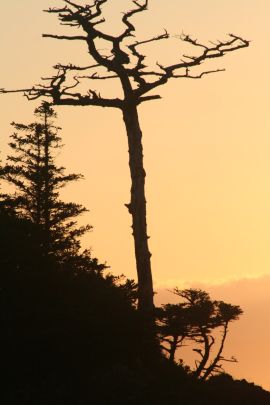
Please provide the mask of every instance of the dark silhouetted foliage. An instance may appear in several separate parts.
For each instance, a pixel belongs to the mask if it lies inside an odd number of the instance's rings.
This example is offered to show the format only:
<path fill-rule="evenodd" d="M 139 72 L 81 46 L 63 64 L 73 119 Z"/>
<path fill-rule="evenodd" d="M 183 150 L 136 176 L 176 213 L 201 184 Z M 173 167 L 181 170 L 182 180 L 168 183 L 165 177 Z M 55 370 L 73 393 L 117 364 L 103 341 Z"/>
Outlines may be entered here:
<path fill-rule="evenodd" d="M 191 289 L 179 290 L 177 287 L 173 292 L 184 300 L 178 304 L 169 304 L 157 309 L 158 331 L 163 350 L 168 353 L 170 361 L 175 361 L 176 350 L 181 347 L 184 343 L 194 347 L 192 350 L 199 354 L 199 359 L 193 372 L 196 377 L 200 379 L 205 380 L 215 373 L 223 372 L 222 363 L 226 361 L 235 362 L 236 358 L 227 359 L 222 356 L 225 342 L 227 336 L 229 323 L 238 319 L 242 312 L 239 306 L 229 304 L 222 301 L 211 300 L 208 293 L 204 291 L 196 289 Z M 221 333 L 221 338 L 217 340 L 216 329 Z M 214 356 L 212 353 L 214 347 Z"/>
<path fill-rule="evenodd" d="M 0 209 L 0 312 L 1 332 L 0 339 L 2 375 L 1 379 L 0 402 L 6 405 L 90 404 L 111 405 L 118 404 L 127 405 L 192 404 L 196 405 L 237 404 L 263 405 L 269 403 L 270 394 L 255 386 L 244 381 L 234 381 L 230 377 L 210 378 L 207 382 L 199 381 L 182 366 L 169 361 L 160 355 L 156 348 L 151 349 L 141 312 L 136 309 L 137 290 L 133 281 L 120 279 L 111 275 L 105 276 L 102 267 L 97 260 L 92 260 L 88 267 L 73 265 L 71 261 L 63 267 L 53 256 L 46 258 L 36 241 L 37 225 L 26 219 L 18 218 L 9 210 Z M 149 362 L 149 349 L 152 350 L 152 358 Z"/>
<path fill-rule="evenodd" d="M 178 38 L 193 48 L 192 54 L 197 56 L 181 55 L 180 51 L 173 64 L 163 64 L 159 61 L 155 64 L 146 64 L 146 57 L 141 47 L 155 42 L 167 40 L 171 37 L 166 30 L 161 34 L 142 40 L 136 40 L 136 30 L 133 18 L 138 14 L 143 13 L 148 10 L 148 0 L 139 1 L 133 0 L 131 10 L 124 12 L 119 22 L 121 27 L 118 35 L 109 32 L 105 23 L 104 12 L 105 7 L 114 1 L 102 0 L 96 0 L 84 5 L 76 1 L 62 0 L 63 5 L 49 8 L 46 12 L 57 15 L 61 25 L 74 29 L 79 28 L 74 35 L 43 34 L 43 36 L 60 40 L 83 42 L 90 57 L 88 66 L 77 66 L 72 63 L 66 64 L 59 63 L 54 66 L 56 72 L 51 78 L 45 78 L 46 82 L 21 90 L 12 90 L 12 92 L 22 92 L 31 100 L 46 96 L 54 105 L 83 106 L 95 106 L 121 109 L 128 139 L 131 182 L 130 202 L 126 206 L 132 217 L 132 234 L 134 238 L 135 255 L 138 278 L 138 308 L 148 316 L 149 329 L 152 329 L 154 305 L 153 298 L 154 294 L 153 287 L 150 254 L 148 244 L 147 223 L 146 219 L 145 172 L 143 161 L 142 133 L 139 120 L 138 106 L 144 102 L 160 99 L 157 89 L 172 79 L 181 78 L 199 79 L 208 74 L 221 71 L 218 69 L 191 73 L 193 69 L 214 58 L 219 58 L 229 53 L 249 46 L 249 41 L 230 33 L 228 40 L 212 42 L 208 44 L 201 43 L 187 35 L 183 34 Z M 121 93 L 113 98 L 103 97 L 92 85 L 95 80 L 117 80 L 121 87 Z M 86 93 L 80 85 L 86 78 L 89 83 Z M 0 89 L 0 93 L 6 93 L 10 90 Z"/>
<path fill-rule="evenodd" d="M 80 248 L 79 237 L 89 230 L 91 226 L 78 227 L 75 218 L 88 210 L 80 204 L 62 202 L 59 196 L 59 190 L 71 182 L 79 180 L 83 176 L 76 174 L 65 174 L 65 168 L 56 166 L 55 157 L 61 147 L 61 139 L 58 134 L 59 128 L 54 125 L 52 120 L 56 118 L 55 112 L 48 103 L 44 102 L 35 111 L 35 115 L 40 121 L 28 125 L 12 123 L 16 131 L 11 136 L 10 146 L 13 152 L 7 159 L 7 164 L 1 168 L 0 174 L 2 179 L 15 186 L 15 193 L 11 195 L 2 195 L 2 203 L 7 207 L 13 207 L 19 217 L 27 219 L 39 226 L 40 232 L 38 237 L 45 255 L 56 254 L 59 260 L 65 260 L 77 254 Z"/>
<path fill-rule="evenodd" d="M 57 393 L 67 399 L 72 395 L 80 396 L 80 384 L 85 385 L 84 392 L 92 375 L 106 368 L 132 364 L 139 355 L 137 340 L 138 317 L 127 291 L 127 287 L 117 286 L 113 276 L 104 277 L 98 262 L 91 262 L 92 270 L 78 270 L 77 264 L 73 269 L 70 262 L 65 269 L 53 257 L 45 258 L 35 241 L 36 226 L 31 221 L 0 212 L 0 239 L 5 242 L 1 244 L 0 288 L 1 354 L 1 368 L 6 371 L 3 379 L 6 396 L 2 403 L 13 403 L 12 397 L 18 401 L 21 395 L 22 403 L 26 403 L 29 395 L 33 400 L 34 391 L 37 391 L 36 403 L 52 403 L 52 396 Z"/>
<path fill-rule="evenodd" d="M 171 362 L 174 362 L 177 349 L 179 349 L 183 343 L 185 339 L 189 336 L 190 326 L 188 314 L 188 308 L 186 308 L 185 304 L 179 303 L 181 304 L 167 304 L 160 308 L 156 308 L 157 330 L 159 338 L 161 342 L 161 349 L 168 353 L 168 357 Z"/>

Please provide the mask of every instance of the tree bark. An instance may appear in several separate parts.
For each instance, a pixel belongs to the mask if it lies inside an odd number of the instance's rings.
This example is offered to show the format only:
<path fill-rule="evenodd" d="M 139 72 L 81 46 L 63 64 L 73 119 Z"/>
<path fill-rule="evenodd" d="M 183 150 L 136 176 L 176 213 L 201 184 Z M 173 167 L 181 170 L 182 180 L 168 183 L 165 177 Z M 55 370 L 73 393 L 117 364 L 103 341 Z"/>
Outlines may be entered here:
<path fill-rule="evenodd" d="M 209 339 L 207 335 L 208 334 L 203 331 L 201 331 L 202 336 L 204 341 L 204 352 L 202 356 L 202 359 L 199 365 L 195 371 L 195 376 L 199 378 L 201 378 L 201 375 L 204 370 L 206 365 L 209 358 L 211 346 Z"/>
<path fill-rule="evenodd" d="M 173 342 L 172 340 L 169 354 L 169 361 L 173 363 L 175 360 L 175 354 L 177 349 L 177 345 L 178 337 L 173 336 Z"/>
<path fill-rule="evenodd" d="M 143 165 L 143 158 L 142 135 L 139 122 L 137 108 L 136 104 L 131 103 L 127 103 L 122 110 L 127 133 L 129 149 L 129 163 L 131 178 L 131 199 L 127 207 L 132 217 L 132 225 L 135 248 L 135 252 L 138 280 L 138 309 L 145 313 L 152 313 L 154 308 L 153 295 L 153 286 L 151 268 L 151 254 L 149 250 L 148 243 L 146 212 L 145 183 L 145 171 Z"/>
<path fill-rule="evenodd" d="M 205 373 L 202 378 L 202 380 L 206 380 L 208 377 L 215 369 L 221 357 L 221 355 L 223 351 L 226 338 L 228 330 L 228 323 L 227 321 L 224 325 L 224 328 L 219 350 L 215 358 L 207 369 Z"/>

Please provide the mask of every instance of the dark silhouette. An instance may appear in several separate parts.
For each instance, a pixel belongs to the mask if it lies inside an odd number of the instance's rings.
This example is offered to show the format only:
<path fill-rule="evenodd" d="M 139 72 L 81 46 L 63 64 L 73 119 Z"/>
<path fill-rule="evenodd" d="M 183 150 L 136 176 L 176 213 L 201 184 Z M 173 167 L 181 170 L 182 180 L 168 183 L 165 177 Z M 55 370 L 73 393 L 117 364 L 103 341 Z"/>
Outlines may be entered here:
<path fill-rule="evenodd" d="M 229 304 L 222 301 L 215 301 L 216 313 L 215 326 L 222 328 L 221 336 L 221 340 L 219 348 L 214 358 L 206 368 L 204 373 L 201 378 L 201 379 L 205 380 L 214 373 L 216 372 L 220 373 L 220 370 L 223 370 L 222 366 L 222 362 L 237 362 L 236 358 L 232 356 L 230 359 L 222 357 L 224 346 L 228 331 L 228 327 L 229 323 L 235 320 L 238 320 L 240 316 L 243 312 L 239 306 Z"/>
<path fill-rule="evenodd" d="M 41 120 L 27 125 L 23 124 L 11 123 L 16 131 L 11 136 L 10 146 L 13 152 L 7 159 L 7 164 L 0 169 L 0 174 L 2 179 L 15 186 L 15 192 L 8 196 L 2 194 L 2 203 L 7 207 L 14 207 L 19 217 L 27 219 L 40 227 L 39 241 L 43 248 L 43 253 L 47 256 L 51 254 L 57 255 L 60 262 L 77 254 L 80 248 L 79 237 L 92 228 L 88 225 L 79 227 L 74 219 L 86 211 L 86 208 L 79 204 L 62 202 L 59 196 L 59 190 L 71 182 L 80 180 L 83 176 L 78 174 L 65 174 L 65 168 L 56 166 L 55 157 L 61 147 L 61 138 L 58 134 L 59 128 L 54 125 L 52 120 L 56 118 L 55 112 L 48 103 L 44 102 L 35 111 L 35 116 Z"/>
<path fill-rule="evenodd" d="M 39 228 L 28 220 L 18 218 L 1 210 L 0 215 L 0 309 L 1 331 L 0 341 L 1 353 L 1 384 L 0 401 L 4 404 L 20 404 L 33 403 L 44 404 L 70 401 L 81 404 L 90 384 L 102 374 L 122 364 L 128 366 L 134 356 L 138 356 L 138 343 L 136 348 L 136 334 L 139 330 L 137 316 L 128 296 L 125 284 L 118 287 L 113 276 L 104 277 L 101 268 L 92 264 L 92 270 L 78 271 L 77 266 L 73 267 L 69 264 L 59 265 L 57 260 L 50 256 L 50 260 L 44 257 L 37 241 L 36 234 Z M 87 396 L 91 399 L 90 390 Z"/>
<path fill-rule="evenodd" d="M 162 308 L 156 308 L 157 328 L 159 338 L 161 343 L 161 349 L 168 353 L 168 357 L 171 362 L 174 362 L 177 349 L 178 349 L 183 345 L 184 341 L 188 338 L 190 330 L 189 313 L 188 309 L 184 303 L 178 304 L 167 304 L 162 306 Z"/>
<path fill-rule="evenodd" d="M 149 344 L 144 319 L 136 307 L 138 297 L 136 284 L 132 281 L 104 274 L 105 266 L 98 263 L 97 259 L 82 258 L 78 252 L 78 260 L 59 262 L 57 255 L 44 256 L 38 237 L 41 225 L 19 216 L 15 208 L 0 204 L 0 312 L 1 332 L 0 336 L 1 374 L 0 402 L 6 405 L 52 404 L 63 405 L 70 404 L 83 405 L 88 404 L 105 405 L 163 405 L 198 404 L 202 405 L 231 404 L 264 405 L 269 404 L 270 394 L 258 387 L 244 381 L 236 381 L 226 374 L 220 374 L 205 381 L 196 377 L 188 368 L 167 359 L 152 348 L 156 355 L 149 363 Z M 169 321 L 163 330 L 164 335 L 177 332 L 179 336 L 186 335 L 188 339 L 199 338 L 198 325 L 203 325 L 205 318 L 210 331 L 212 324 L 204 314 L 209 312 L 199 303 L 207 301 L 207 293 L 193 291 L 192 306 L 186 298 L 177 306 L 177 315 L 174 320 L 173 306 L 164 306 L 170 312 Z M 221 305 L 217 301 L 222 321 L 212 317 L 213 323 L 219 322 L 225 330 L 229 321 L 235 314 L 228 305 Z M 186 290 L 185 297 L 190 297 L 191 293 Z"/>
<path fill-rule="evenodd" d="M 184 300 L 178 304 L 168 304 L 157 310 L 158 327 L 158 331 L 162 345 L 162 349 L 169 353 L 169 358 L 171 362 L 175 361 L 176 350 L 184 344 L 195 345 L 193 349 L 199 356 L 199 361 L 196 361 L 196 366 L 193 372 L 194 376 L 201 380 L 205 380 L 214 374 L 223 371 L 222 362 L 237 362 L 234 357 L 227 359 L 222 356 L 225 342 L 227 336 L 229 323 L 238 319 L 242 312 L 239 306 L 229 304 L 222 301 L 211 300 L 208 293 L 204 291 L 196 289 L 191 289 L 179 290 L 177 287 L 173 292 Z M 221 338 L 217 338 L 216 330 L 221 334 Z M 213 347 L 215 350 L 215 354 L 213 358 L 211 357 Z"/>
<path fill-rule="evenodd" d="M 208 74 L 219 70 L 204 71 L 198 74 L 191 74 L 191 69 L 210 59 L 223 57 L 227 53 L 249 46 L 249 42 L 231 33 L 228 41 L 220 41 L 206 45 L 201 43 L 187 35 L 182 34 L 181 39 L 193 47 L 198 55 L 194 56 L 184 56 L 171 65 L 162 65 L 158 63 L 153 67 L 146 66 L 144 54 L 140 50 L 141 46 L 156 41 L 168 39 L 169 35 L 166 31 L 162 34 L 148 39 L 137 41 L 133 40 L 135 29 L 132 19 L 136 14 L 146 11 L 148 6 L 148 0 L 141 1 L 133 0 L 134 8 L 123 15 L 122 22 L 124 27 L 122 33 L 117 36 L 113 36 L 100 28 L 105 20 L 102 16 L 102 8 L 109 0 L 95 0 L 89 4 L 84 6 L 74 1 L 63 0 L 64 6 L 52 8 L 45 10 L 51 14 L 56 14 L 62 25 L 74 28 L 80 28 L 84 35 L 79 32 L 72 36 L 46 34 L 42 36 L 61 40 L 80 41 L 87 46 L 91 61 L 89 66 L 77 66 L 73 64 L 66 65 L 60 64 L 55 66 L 57 73 L 51 77 L 46 79 L 46 85 L 40 85 L 25 89 L 12 91 L 23 91 L 29 99 L 36 99 L 40 97 L 48 97 L 54 105 L 95 106 L 116 108 L 122 110 L 129 146 L 129 163 L 132 183 L 131 188 L 131 201 L 126 205 L 132 217 L 132 223 L 138 279 L 139 309 L 147 314 L 151 313 L 154 307 L 153 300 L 153 288 L 146 218 L 145 173 L 143 161 L 142 135 L 138 115 L 138 105 L 146 101 L 159 99 L 160 95 L 151 92 L 174 78 L 185 78 L 198 79 Z M 86 93 L 81 93 L 79 89 L 81 81 L 87 79 L 91 82 L 98 80 L 119 80 L 123 91 L 123 98 L 107 98 L 102 96 L 91 87 Z M 69 75 L 76 71 L 74 78 L 74 85 L 70 83 Z M 106 47 L 102 46 L 100 51 L 100 40 L 106 42 Z M 1 92 L 9 92 L 7 89 Z"/>
<path fill-rule="evenodd" d="M 270 393 L 244 380 L 236 381 L 222 371 L 221 362 L 236 360 L 223 358 L 222 354 L 230 322 L 238 319 L 242 312 L 239 307 L 219 301 L 212 301 L 207 293 L 201 290 L 173 290 L 182 299 L 178 305 L 167 305 L 157 310 L 158 322 L 154 330 L 153 309 L 153 291 L 146 221 L 145 178 L 140 127 L 137 106 L 144 101 L 159 99 L 159 95 L 148 93 L 172 78 L 198 78 L 218 70 L 192 75 L 190 69 L 211 58 L 221 57 L 227 53 L 247 46 L 249 42 L 231 34 L 229 40 L 206 46 L 183 34 L 182 39 L 199 51 L 197 56 L 185 57 L 174 65 L 146 67 L 144 55 L 139 51 L 142 45 L 169 38 L 168 32 L 146 40 L 134 42 L 132 38 L 135 29 L 131 21 L 132 16 L 147 9 L 148 1 L 133 0 L 134 8 L 122 17 L 124 28 L 121 34 L 115 37 L 96 28 L 103 22 L 102 7 L 110 0 L 93 0 L 90 5 L 82 6 L 70 0 L 63 0 L 65 7 L 46 10 L 57 15 L 62 24 L 83 29 L 85 34 L 72 36 L 44 35 L 52 38 L 84 41 L 94 62 L 89 66 L 57 65 L 55 76 L 45 79 L 48 83 L 23 90 L 29 99 L 48 97 L 52 104 L 112 107 L 122 110 L 128 136 L 131 178 L 131 200 L 127 207 L 132 216 L 138 277 L 138 283 L 105 273 L 106 266 L 91 258 L 89 251 L 80 252 L 80 237 L 88 228 L 77 228 L 74 219 L 86 209 L 80 205 L 63 203 L 59 198 L 59 189 L 70 181 L 80 179 L 80 174 L 64 175 L 64 169 L 55 165 L 53 150 L 60 146 L 60 139 L 52 120 L 55 116 L 51 104 L 43 102 L 36 112 L 41 122 L 26 125 L 14 124 L 17 133 L 12 136 L 13 155 L 9 157 L 9 163 L 0 169 L 1 178 L 15 185 L 17 192 L 11 195 L 3 192 L 0 196 L 0 318 L 1 381 L 0 402 L 6 405 L 42 404 L 157 405 L 198 404 L 203 405 L 248 404 L 265 405 L 270 403 Z M 92 89 L 85 94 L 75 90 L 83 79 L 97 80 L 120 79 L 124 98 L 107 99 Z M 196 345 L 195 350 L 200 356 L 194 371 L 175 359 L 177 350 L 184 342 Z M 165 356 L 157 347 L 156 334 L 160 337 L 163 348 L 169 355 Z M 107 41 L 107 51 L 99 51 L 98 40 Z M 77 72 L 72 85 L 69 80 L 71 72 Z M 221 331 L 221 339 L 216 341 L 215 331 Z M 215 342 L 217 347 L 216 354 L 211 353 Z"/>
<path fill-rule="evenodd" d="M 180 404 L 221 405 L 241 404 L 252 405 L 269 405 L 270 394 L 258 387 L 244 381 L 235 381 L 230 376 L 223 374 L 205 381 L 199 381 L 182 367 L 161 357 L 150 365 L 144 359 L 148 351 L 141 343 L 144 339 L 144 323 L 134 305 L 136 294 L 133 282 L 120 282 L 112 276 L 106 276 L 99 268 L 83 271 L 66 264 L 62 266 L 51 256 L 49 261 L 45 258 L 36 241 L 37 226 L 27 219 L 17 218 L 13 213 L 0 209 L 0 314 L 1 328 L 0 343 L 1 365 L 1 379 L 0 402 L 6 405 L 46 405 L 51 404 L 64 405 L 68 404 L 119 405 L 176 405 Z"/>

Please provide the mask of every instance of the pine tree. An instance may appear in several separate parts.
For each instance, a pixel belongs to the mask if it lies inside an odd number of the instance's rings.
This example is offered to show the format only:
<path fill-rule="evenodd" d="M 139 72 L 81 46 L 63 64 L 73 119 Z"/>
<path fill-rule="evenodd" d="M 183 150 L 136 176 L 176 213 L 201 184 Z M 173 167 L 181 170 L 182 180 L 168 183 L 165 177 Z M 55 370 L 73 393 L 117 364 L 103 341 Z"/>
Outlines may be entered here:
<path fill-rule="evenodd" d="M 85 207 L 79 204 L 63 202 L 59 195 L 59 190 L 71 182 L 84 178 L 79 174 L 65 174 L 65 168 L 57 166 L 55 160 L 56 153 L 62 147 L 61 138 L 58 134 L 60 128 L 54 125 L 54 120 L 57 116 L 52 107 L 44 101 L 35 111 L 35 115 L 39 120 L 28 125 L 12 122 L 15 131 L 11 136 L 10 144 L 13 154 L 7 157 L 7 164 L 0 169 L 2 179 L 15 186 L 15 192 L 4 199 L 6 206 L 16 206 L 16 212 L 19 217 L 25 218 L 40 226 L 40 241 L 45 255 L 55 254 L 61 261 L 79 254 L 80 244 L 79 237 L 91 229 L 90 225 L 78 227 L 75 218 L 87 211 Z"/>
<path fill-rule="evenodd" d="M 149 250 L 148 241 L 145 184 L 146 173 L 144 168 L 142 134 L 139 116 L 138 106 L 145 102 L 160 99 L 161 95 L 157 93 L 157 89 L 173 79 L 179 78 L 199 79 L 208 74 L 221 71 L 221 69 L 196 71 L 203 63 L 249 46 L 249 41 L 230 33 L 226 41 L 217 41 L 205 44 L 193 38 L 189 35 L 182 34 L 179 38 L 194 49 L 191 55 L 174 53 L 179 55 L 173 64 L 162 63 L 148 64 L 146 56 L 141 47 L 152 43 L 169 39 L 170 35 L 166 30 L 162 34 L 145 39 L 136 39 L 136 27 L 133 21 L 134 16 L 148 11 L 149 1 L 132 0 L 133 8 L 123 13 L 121 20 L 123 30 L 116 35 L 108 31 L 103 7 L 114 2 L 106 0 L 95 0 L 83 6 L 74 0 L 63 0 L 64 5 L 59 7 L 51 7 L 44 11 L 58 16 L 61 26 L 65 25 L 69 28 L 80 30 L 80 36 L 76 30 L 75 35 L 42 34 L 44 37 L 62 40 L 83 42 L 86 46 L 89 62 L 87 66 L 57 63 L 54 67 L 57 72 L 53 76 L 44 78 L 45 84 L 34 85 L 29 88 L 13 90 L 0 89 L 0 93 L 21 92 L 30 100 L 35 100 L 41 97 L 48 97 L 54 105 L 87 106 L 114 108 L 121 110 L 126 132 L 129 150 L 129 164 L 131 179 L 130 201 L 126 206 L 132 218 L 132 234 L 134 239 L 135 255 L 138 279 L 138 307 L 146 316 L 149 320 L 150 330 L 153 324 L 154 295 L 151 265 L 151 254 Z M 97 80 L 115 80 L 119 82 L 122 92 L 114 97 L 105 97 L 91 85 Z M 84 79 L 88 79 L 87 92 L 77 90 Z M 75 84 L 69 84 L 72 76 Z M 192 73 L 194 67 L 196 72 Z"/>

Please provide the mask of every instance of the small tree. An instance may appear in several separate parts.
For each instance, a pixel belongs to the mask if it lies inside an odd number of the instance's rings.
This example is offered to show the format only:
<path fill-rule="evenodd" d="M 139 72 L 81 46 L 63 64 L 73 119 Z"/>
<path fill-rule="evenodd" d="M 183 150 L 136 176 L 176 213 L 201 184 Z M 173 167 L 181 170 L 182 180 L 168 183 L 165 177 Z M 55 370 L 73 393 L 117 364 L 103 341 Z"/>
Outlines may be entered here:
<path fill-rule="evenodd" d="M 47 256 L 51 254 L 57 255 L 62 260 L 79 252 L 80 244 L 78 237 L 91 228 L 90 226 L 78 227 L 74 218 L 85 212 L 86 208 L 79 204 L 62 202 L 59 196 L 59 190 L 71 182 L 79 180 L 83 176 L 76 174 L 65 174 L 65 167 L 56 167 L 55 158 L 55 152 L 61 148 L 61 139 L 58 133 L 59 128 L 54 125 L 52 120 L 56 118 L 56 114 L 49 104 L 45 102 L 35 110 L 35 115 L 41 120 L 27 125 L 23 124 L 11 123 L 16 131 L 11 136 L 10 146 L 13 152 L 7 159 L 7 164 L 1 168 L 1 175 L 2 179 L 15 186 L 15 194 L 7 196 L 3 195 L 2 204 L 15 207 L 17 213 L 20 217 L 28 219 L 40 227 L 40 242 L 43 248 L 43 252 Z"/>
<path fill-rule="evenodd" d="M 145 172 L 143 164 L 142 132 L 140 126 L 137 106 L 144 102 L 161 98 L 159 94 L 153 94 L 152 91 L 165 84 L 171 79 L 180 78 L 198 79 L 209 73 L 220 71 L 219 69 L 204 71 L 197 74 L 191 74 L 191 69 L 210 59 L 223 57 L 227 53 L 249 46 L 249 42 L 240 37 L 230 34 L 228 41 L 220 41 L 206 45 L 201 43 L 187 35 L 182 35 L 181 39 L 193 47 L 196 52 L 195 56 L 184 56 L 171 65 L 162 65 L 158 63 L 152 67 L 148 67 L 145 63 L 145 56 L 141 51 L 141 46 L 157 41 L 169 39 L 169 35 L 166 31 L 162 34 L 151 38 L 139 41 L 134 40 L 135 27 L 131 20 L 136 14 L 146 11 L 148 6 L 148 0 L 133 0 L 134 8 L 123 14 L 122 21 L 124 27 L 121 35 L 115 36 L 100 28 L 105 20 L 102 16 L 102 7 L 110 0 L 93 0 L 90 4 L 83 6 L 78 2 L 69 0 L 62 0 L 64 7 L 49 8 L 46 12 L 57 15 L 61 24 L 74 28 L 79 28 L 81 32 L 72 36 L 46 34 L 42 36 L 61 40 L 80 41 L 85 44 L 91 60 L 91 64 L 87 66 L 81 66 L 57 64 L 55 68 L 58 72 L 51 77 L 46 79 L 47 84 L 19 90 L 2 90 L 2 92 L 23 92 L 30 99 L 36 99 L 40 97 L 49 97 L 54 105 L 93 106 L 116 108 L 122 111 L 129 147 L 129 162 L 131 178 L 131 201 L 126 205 L 132 217 L 132 224 L 138 280 L 139 309 L 146 313 L 153 312 L 153 288 L 150 255 L 148 244 L 146 213 L 145 182 Z M 91 87 L 86 93 L 76 89 L 85 78 L 91 82 L 98 80 L 119 80 L 124 95 L 120 98 L 109 98 L 103 97 Z M 74 84 L 69 83 L 69 75 L 76 71 L 74 78 Z M 100 41 L 106 42 L 106 46 L 101 46 Z M 86 75 L 79 75 L 84 71 Z"/>
<path fill-rule="evenodd" d="M 200 355 L 200 359 L 196 363 L 196 367 L 194 371 L 194 375 L 201 380 L 205 380 L 214 373 L 222 370 L 222 362 L 226 361 L 233 362 L 237 362 L 233 356 L 231 359 L 224 358 L 222 354 L 228 332 L 228 326 L 230 322 L 238 319 L 242 312 L 241 307 L 225 303 L 222 301 L 212 301 L 207 292 L 195 289 L 191 289 L 179 290 L 177 287 L 173 292 L 184 300 L 178 304 L 168 304 L 163 307 L 158 315 L 159 323 L 160 321 L 159 332 L 161 337 L 161 341 L 166 343 L 166 346 L 162 348 L 169 353 L 169 360 L 174 361 L 177 348 L 181 347 L 186 340 L 197 345 L 193 350 Z M 216 331 L 221 331 L 221 337 L 218 342 L 216 338 Z M 216 350 L 213 356 L 214 347 Z"/>

